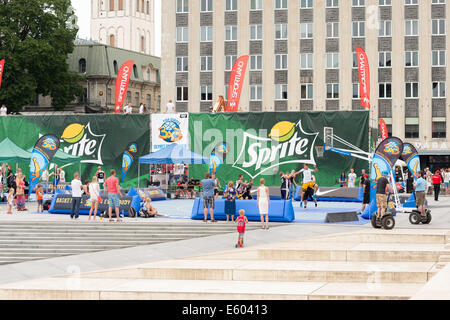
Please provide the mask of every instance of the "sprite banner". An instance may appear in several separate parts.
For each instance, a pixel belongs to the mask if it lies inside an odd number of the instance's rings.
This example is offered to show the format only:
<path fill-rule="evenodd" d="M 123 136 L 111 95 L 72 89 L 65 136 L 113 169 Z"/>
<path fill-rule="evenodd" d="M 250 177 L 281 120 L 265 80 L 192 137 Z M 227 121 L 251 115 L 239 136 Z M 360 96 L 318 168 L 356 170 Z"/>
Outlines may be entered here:
<path fill-rule="evenodd" d="M 363 150 L 368 152 L 369 130 L 369 112 L 310 112 L 306 113 L 294 112 L 240 113 L 216 114 L 190 114 L 189 121 L 189 130 L 191 142 L 190 149 L 194 152 L 211 158 L 211 165 L 196 165 L 190 166 L 190 175 L 197 179 L 203 178 L 205 172 L 215 172 L 222 185 L 238 179 L 239 174 L 244 174 L 244 180 L 254 179 L 257 186 L 260 178 L 265 178 L 267 186 L 277 186 L 281 184 L 279 172 L 288 172 L 302 168 L 305 163 L 318 166 L 319 172 L 315 174 L 319 185 L 326 186 L 335 186 L 341 172 L 348 173 L 352 167 L 357 173 L 362 169 L 368 169 L 367 161 L 350 158 L 331 152 L 325 152 L 321 157 L 318 147 L 324 146 L 324 128 L 334 128 L 334 134 Z M 302 182 L 297 177 L 297 183 Z"/>
<path fill-rule="evenodd" d="M 38 139 L 47 134 L 55 134 L 60 140 L 60 150 L 66 153 L 80 158 L 81 166 L 81 176 L 83 180 L 87 179 L 91 180 L 96 171 L 98 166 L 102 166 L 108 177 L 110 169 L 114 169 L 118 172 L 121 171 L 123 154 L 130 141 L 136 142 L 139 147 L 136 157 L 140 157 L 149 153 L 150 141 L 150 121 L 148 115 L 117 115 L 111 114 L 103 115 L 82 115 L 22 116 L 0 117 L 0 142 L 8 138 L 21 148 L 27 150 L 33 147 Z M 66 181 L 72 181 L 73 173 L 79 170 L 80 164 L 76 162 L 62 166 L 66 172 Z M 134 185 L 133 179 L 137 179 L 137 166 L 132 166 L 129 171 L 125 182 Z M 23 166 L 22 170 L 28 169 L 27 167 Z"/>

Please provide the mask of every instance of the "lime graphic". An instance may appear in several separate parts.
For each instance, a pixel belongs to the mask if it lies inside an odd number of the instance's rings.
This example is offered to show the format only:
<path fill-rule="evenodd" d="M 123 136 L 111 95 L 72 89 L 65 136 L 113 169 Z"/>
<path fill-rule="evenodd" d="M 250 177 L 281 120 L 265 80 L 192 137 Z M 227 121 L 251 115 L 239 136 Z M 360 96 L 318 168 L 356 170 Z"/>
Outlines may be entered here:
<path fill-rule="evenodd" d="M 295 124 L 287 121 L 283 121 L 276 124 L 272 129 L 269 135 L 269 137 L 273 139 L 274 141 L 283 142 L 287 141 L 292 138 L 295 132 Z"/>
<path fill-rule="evenodd" d="M 80 124 L 72 124 L 65 128 L 61 138 L 68 143 L 72 144 L 78 142 L 83 137 L 85 130 L 85 126 L 84 126 Z"/>

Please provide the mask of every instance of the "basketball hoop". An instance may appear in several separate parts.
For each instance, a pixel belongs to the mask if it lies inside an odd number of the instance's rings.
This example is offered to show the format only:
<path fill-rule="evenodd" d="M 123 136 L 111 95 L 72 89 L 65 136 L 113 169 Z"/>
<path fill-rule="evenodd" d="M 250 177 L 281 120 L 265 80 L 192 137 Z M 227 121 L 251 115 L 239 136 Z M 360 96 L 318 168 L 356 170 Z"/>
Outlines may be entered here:
<path fill-rule="evenodd" d="M 325 149 L 324 146 L 317 146 L 315 148 L 316 150 L 316 154 L 318 158 L 323 158 Z"/>

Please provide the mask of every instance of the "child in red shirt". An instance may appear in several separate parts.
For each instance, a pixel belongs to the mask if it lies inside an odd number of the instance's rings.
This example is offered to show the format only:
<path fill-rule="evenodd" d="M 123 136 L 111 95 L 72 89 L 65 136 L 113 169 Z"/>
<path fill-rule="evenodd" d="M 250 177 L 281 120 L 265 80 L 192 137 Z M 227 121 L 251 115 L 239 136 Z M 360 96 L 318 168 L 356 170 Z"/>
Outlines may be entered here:
<path fill-rule="evenodd" d="M 244 237 L 246 224 L 248 223 L 248 219 L 245 216 L 245 210 L 241 209 L 239 212 L 239 216 L 235 221 L 237 224 L 237 230 L 239 235 L 238 238 L 238 242 L 235 247 L 237 248 L 240 247 L 242 248 L 243 246 L 243 239 Z"/>
<path fill-rule="evenodd" d="M 39 213 L 43 212 L 43 190 L 41 185 L 39 183 L 37 186 L 36 194 L 38 205 L 37 212 Z"/>

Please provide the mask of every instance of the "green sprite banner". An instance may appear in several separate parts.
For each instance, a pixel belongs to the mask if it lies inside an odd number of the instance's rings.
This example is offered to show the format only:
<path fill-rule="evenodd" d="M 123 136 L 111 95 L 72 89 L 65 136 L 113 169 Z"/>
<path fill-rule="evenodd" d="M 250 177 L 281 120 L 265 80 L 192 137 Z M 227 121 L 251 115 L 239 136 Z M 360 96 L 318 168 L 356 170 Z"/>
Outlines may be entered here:
<path fill-rule="evenodd" d="M 241 113 L 223 114 L 191 114 L 189 120 L 189 128 L 191 143 L 191 150 L 204 156 L 209 157 L 217 152 L 217 145 L 226 145 L 223 163 L 216 171 L 216 176 L 224 186 L 228 181 L 237 181 L 239 174 L 244 174 L 244 180 L 255 179 L 255 184 L 259 184 L 259 178 L 265 178 L 267 185 L 276 186 L 280 185 L 279 172 L 288 172 L 302 168 L 304 163 L 318 166 L 319 172 L 315 174 L 319 185 L 326 186 L 335 186 L 341 172 L 348 173 L 352 167 L 358 172 L 369 167 L 367 161 L 351 158 L 335 153 L 327 151 L 323 152 L 325 128 L 331 128 L 334 135 L 354 146 L 364 151 L 369 151 L 369 112 L 310 112 L 306 113 L 294 112 Z M 195 165 L 190 167 L 190 175 L 197 179 L 201 178 L 211 169 L 206 165 Z M 348 149 L 348 145 L 335 145 L 336 148 Z"/>
<path fill-rule="evenodd" d="M 148 116 L 142 115 L 53 115 L 51 116 L 20 116 L 0 117 L 0 142 L 8 138 L 21 148 L 25 150 L 30 149 L 41 136 L 52 133 L 61 138 L 60 150 L 66 153 L 80 158 L 82 179 L 91 179 L 97 170 L 97 166 L 101 166 L 108 176 L 111 168 L 121 172 L 123 151 L 131 142 L 136 142 L 139 147 L 136 157 L 140 157 L 149 153 L 150 139 L 150 120 Z M 80 170 L 78 161 L 64 166 L 67 181 L 71 180 L 74 172 Z M 128 173 L 124 184 L 134 185 L 134 180 L 137 180 L 137 166 L 133 166 Z M 21 168 L 27 172 L 29 168 Z"/>

